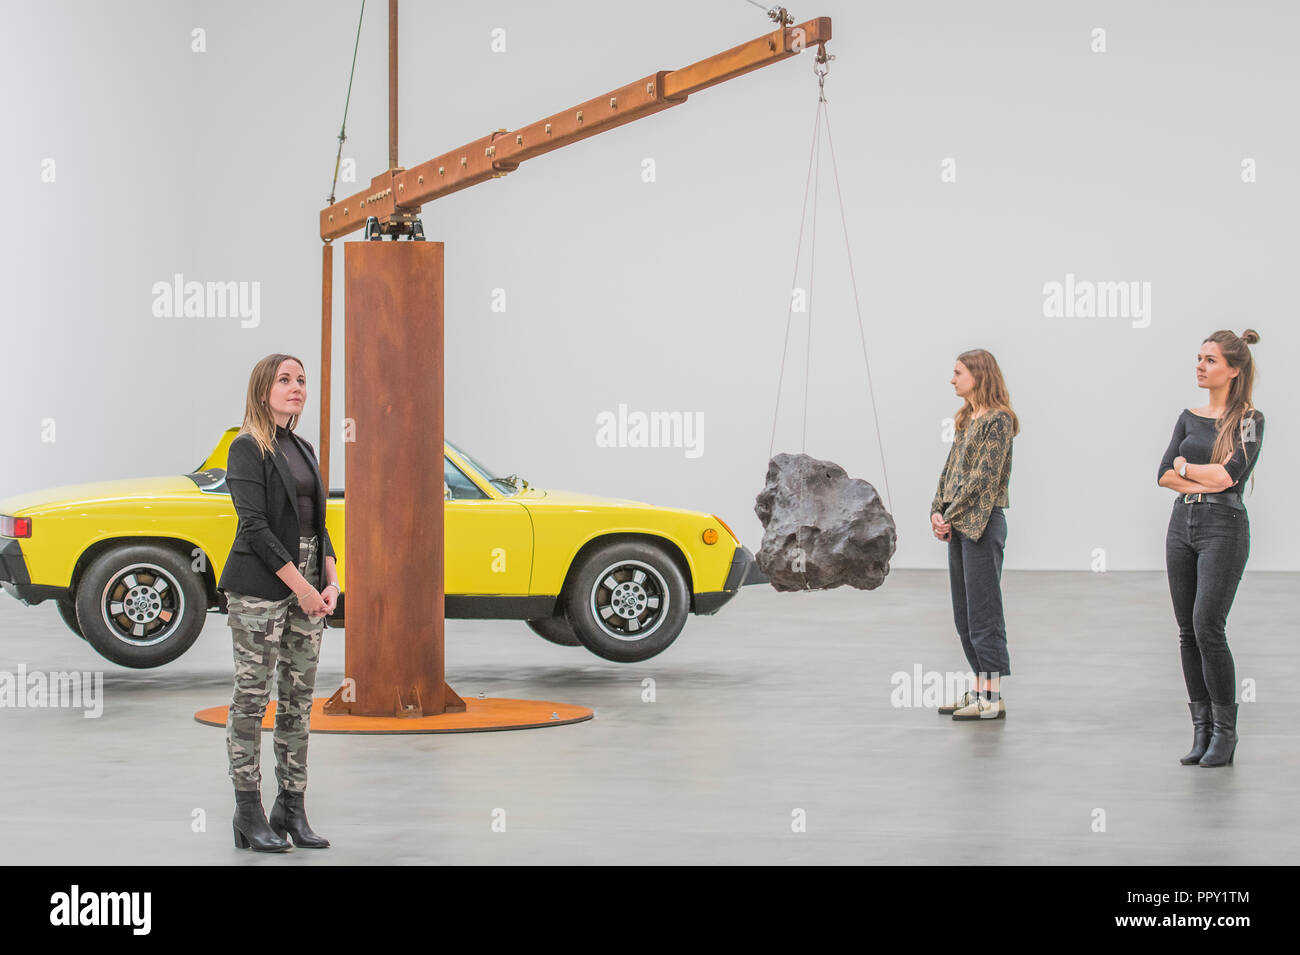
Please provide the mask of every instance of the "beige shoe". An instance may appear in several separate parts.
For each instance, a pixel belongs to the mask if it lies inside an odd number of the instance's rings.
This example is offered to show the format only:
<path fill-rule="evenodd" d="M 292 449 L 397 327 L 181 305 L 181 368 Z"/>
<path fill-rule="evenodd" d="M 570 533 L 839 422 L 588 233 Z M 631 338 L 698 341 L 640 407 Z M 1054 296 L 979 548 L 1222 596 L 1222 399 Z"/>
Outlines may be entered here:
<path fill-rule="evenodd" d="M 991 701 L 979 695 L 974 701 L 966 706 L 953 711 L 952 720 L 973 720 L 1002 719 L 1006 717 L 1005 699 L 1000 698 L 996 701 Z"/>
<path fill-rule="evenodd" d="M 938 709 L 939 715 L 951 715 L 957 710 L 967 706 L 975 701 L 977 694 L 973 691 L 967 691 L 954 703 L 942 705 Z"/>

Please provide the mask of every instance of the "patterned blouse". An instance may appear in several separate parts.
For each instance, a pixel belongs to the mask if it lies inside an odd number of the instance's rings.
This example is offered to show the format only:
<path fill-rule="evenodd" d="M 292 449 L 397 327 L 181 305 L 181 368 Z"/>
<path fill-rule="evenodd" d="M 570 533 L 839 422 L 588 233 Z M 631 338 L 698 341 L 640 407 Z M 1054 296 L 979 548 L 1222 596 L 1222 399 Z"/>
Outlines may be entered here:
<path fill-rule="evenodd" d="M 961 534 L 975 541 L 981 539 L 994 506 L 1009 507 L 1009 482 L 1012 460 L 1012 423 L 1009 413 L 995 408 L 968 422 L 964 430 L 957 433 L 944 466 L 931 507 L 931 513 L 938 513 Z"/>

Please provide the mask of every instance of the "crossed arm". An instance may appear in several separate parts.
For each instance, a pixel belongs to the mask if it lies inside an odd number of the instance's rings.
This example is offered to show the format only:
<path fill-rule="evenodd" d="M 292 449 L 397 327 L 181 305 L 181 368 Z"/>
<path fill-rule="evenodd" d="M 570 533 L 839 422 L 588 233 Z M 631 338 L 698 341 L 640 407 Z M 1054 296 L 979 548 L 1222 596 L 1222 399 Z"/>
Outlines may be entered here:
<path fill-rule="evenodd" d="M 1185 429 L 1180 418 L 1161 466 L 1157 484 L 1180 493 L 1218 493 L 1233 487 L 1251 459 L 1245 448 L 1234 442 L 1234 446 L 1220 463 L 1197 464 L 1187 463 L 1185 457 L 1176 454 L 1185 434 Z M 1181 477 L 1177 471 L 1186 463 L 1186 478 Z M 1232 470 L 1238 472 L 1236 477 Z"/>
<path fill-rule="evenodd" d="M 1158 482 L 1160 486 L 1172 489 L 1180 493 L 1217 493 L 1232 487 L 1235 482 L 1230 477 L 1223 464 L 1187 464 L 1187 478 L 1180 477 L 1177 469 L 1186 460 L 1180 456 L 1175 459 L 1174 466 L 1161 475 Z"/>

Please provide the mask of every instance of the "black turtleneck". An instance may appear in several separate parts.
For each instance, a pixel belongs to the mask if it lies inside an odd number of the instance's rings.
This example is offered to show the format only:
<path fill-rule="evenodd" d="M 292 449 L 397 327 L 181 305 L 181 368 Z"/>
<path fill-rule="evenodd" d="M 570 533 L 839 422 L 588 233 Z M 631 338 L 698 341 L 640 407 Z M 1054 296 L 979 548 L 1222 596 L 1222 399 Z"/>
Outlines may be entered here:
<path fill-rule="evenodd" d="M 308 461 L 304 452 L 286 427 L 276 425 L 277 445 L 284 451 L 295 480 L 296 488 L 290 490 L 295 493 L 300 536 L 309 537 L 317 535 L 316 518 L 316 479 L 312 463 Z"/>

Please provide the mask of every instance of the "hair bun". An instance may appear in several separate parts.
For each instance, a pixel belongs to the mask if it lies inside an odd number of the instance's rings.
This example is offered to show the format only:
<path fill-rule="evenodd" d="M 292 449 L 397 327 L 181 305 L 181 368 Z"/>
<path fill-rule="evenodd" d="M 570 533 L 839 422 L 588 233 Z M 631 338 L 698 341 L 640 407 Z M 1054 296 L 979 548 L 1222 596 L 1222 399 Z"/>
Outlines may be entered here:
<path fill-rule="evenodd" d="M 1255 345 L 1260 339 L 1258 332 L 1253 329 L 1247 329 L 1241 334 L 1240 338 L 1248 345 Z"/>

